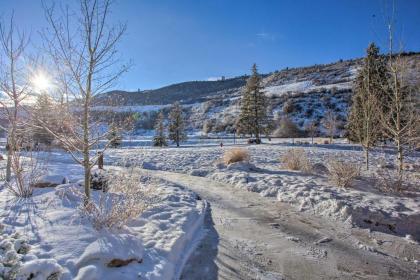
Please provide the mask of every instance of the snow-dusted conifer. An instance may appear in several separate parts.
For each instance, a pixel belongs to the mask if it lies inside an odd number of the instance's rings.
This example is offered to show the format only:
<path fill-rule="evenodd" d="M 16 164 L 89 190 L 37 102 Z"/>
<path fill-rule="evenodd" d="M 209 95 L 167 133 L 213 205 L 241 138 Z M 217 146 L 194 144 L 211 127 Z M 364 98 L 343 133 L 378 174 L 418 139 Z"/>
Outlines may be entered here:
<path fill-rule="evenodd" d="M 359 72 L 355 82 L 352 99 L 352 104 L 348 120 L 348 125 L 349 139 L 361 144 L 365 152 L 365 159 L 366 169 L 369 169 L 369 151 L 371 147 L 375 145 L 381 135 L 379 116 L 379 111 L 385 111 L 384 106 L 387 97 L 387 93 L 385 89 L 382 85 L 386 83 L 386 64 L 383 58 L 379 53 L 379 48 L 372 42 L 367 49 L 367 56 L 365 57 L 363 66 Z"/>
<path fill-rule="evenodd" d="M 271 107 L 269 106 L 261 84 L 261 78 L 258 73 L 256 63 L 252 67 L 252 74 L 247 81 L 247 83 L 241 99 L 241 110 L 237 124 L 237 132 L 243 134 L 248 134 L 256 138 L 256 143 L 260 143 L 261 134 L 267 133 L 270 128 L 272 123 L 270 117 L 272 115 L 269 111 Z"/>
<path fill-rule="evenodd" d="M 153 139 L 153 145 L 156 146 L 162 147 L 163 146 L 167 146 L 166 136 L 165 131 L 164 120 L 164 116 L 162 112 L 161 111 L 157 117 L 155 125 L 155 135 Z"/>
<path fill-rule="evenodd" d="M 172 105 L 168 120 L 169 122 L 169 139 L 176 143 L 177 147 L 179 147 L 180 143 L 181 142 L 187 140 L 187 135 L 185 131 L 185 123 L 184 116 L 181 105 L 177 102 Z"/>

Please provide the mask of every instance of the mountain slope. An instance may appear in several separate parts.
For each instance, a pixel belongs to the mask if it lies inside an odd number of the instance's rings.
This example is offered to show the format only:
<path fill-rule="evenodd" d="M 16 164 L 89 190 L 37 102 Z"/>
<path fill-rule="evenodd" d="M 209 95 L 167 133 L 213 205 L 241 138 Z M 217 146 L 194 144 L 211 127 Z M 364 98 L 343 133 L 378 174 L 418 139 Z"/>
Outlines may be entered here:
<path fill-rule="evenodd" d="M 139 124 L 137 128 L 150 128 L 150 123 L 154 123 L 155 111 L 162 110 L 167 113 L 169 104 L 178 101 L 184 106 L 190 129 L 201 130 L 205 125 L 207 132 L 225 132 L 230 133 L 234 131 L 234 123 L 239 111 L 240 96 L 246 82 L 246 75 L 235 78 L 217 81 L 199 81 L 180 83 L 158 89 L 138 92 L 131 92 L 115 91 L 104 94 L 97 99 L 98 105 L 97 110 L 112 109 L 121 112 L 141 112 L 144 120 L 150 118 L 148 127 Z M 275 115 L 283 114 L 283 108 L 285 103 L 291 104 L 288 114 L 290 118 L 302 128 L 310 121 L 320 122 L 327 110 L 334 111 L 339 121 L 338 135 L 342 132 L 347 118 L 347 111 L 351 98 L 353 81 L 362 62 L 361 58 L 328 64 L 288 69 L 262 75 L 264 89 L 271 102 L 273 111 Z M 410 78 L 415 84 L 420 82 L 420 53 L 411 53 L 404 56 Z M 102 106 L 112 104 L 114 106 Z"/>

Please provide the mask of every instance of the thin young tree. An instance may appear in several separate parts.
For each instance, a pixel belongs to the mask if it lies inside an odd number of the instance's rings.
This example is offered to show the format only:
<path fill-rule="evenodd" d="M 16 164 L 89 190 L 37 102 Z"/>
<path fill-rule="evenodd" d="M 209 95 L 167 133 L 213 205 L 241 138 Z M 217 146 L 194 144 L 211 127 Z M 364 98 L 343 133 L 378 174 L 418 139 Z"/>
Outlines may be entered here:
<path fill-rule="evenodd" d="M 382 105 L 387 109 L 379 114 L 381 123 L 387 136 L 392 139 L 396 147 L 397 152 L 398 172 L 399 179 L 402 179 L 404 163 L 404 156 L 405 150 L 408 146 L 412 138 L 414 132 L 417 128 L 419 124 L 419 111 L 416 102 L 416 92 L 414 87 L 410 84 L 407 66 L 407 62 L 402 55 L 402 50 L 394 53 L 394 19 L 390 18 L 388 23 L 389 41 L 388 68 L 389 77 L 386 83 L 382 85 L 385 92 L 388 92 L 388 102 Z"/>
<path fill-rule="evenodd" d="M 387 94 L 382 86 L 387 78 L 386 74 L 387 70 L 385 61 L 379 53 L 379 49 L 375 44 L 371 43 L 367 50 L 367 55 L 364 60 L 363 66 L 359 72 L 355 81 L 352 99 L 352 104 L 349 115 L 348 122 L 348 131 L 350 140 L 360 143 L 364 150 L 365 154 L 365 161 L 366 169 L 369 170 L 369 152 L 372 146 L 374 146 L 381 136 L 381 132 L 379 118 L 379 114 L 382 110 L 381 102 Z"/>
<path fill-rule="evenodd" d="M 248 78 L 246 86 L 241 99 L 241 109 L 236 128 L 237 130 L 256 138 L 256 142 L 257 144 L 261 143 L 261 135 L 265 133 L 268 134 L 267 130 L 270 130 L 272 123 L 270 117 L 272 115 L 269 111 L 271 107 L 269 106 L 268 101 L 263 91 L 263 87 L 261 83 L 261 78 L 258 73 L 256 64 L 252 64 L 252 75 Z"/>
<path fill-rule="evenodd" d="M 312 120 L 313 121 L 311 121 L 305 125 L 305 130 L 307 134 L 311 137 L 311 143 L 313 146 L 314 142 L 314 138 L 317 134 L 319 130 L 318 126 L 316 122 Z"/>
<path fill-rule="evenodd" d="M 92 102 L 95 95 L 102 93 L 110 89 L 121 75 L 128 70 L 128 66 L 119 64 L 118 45 L 126 29 L 125 24 L 113 25 L 109 23 L 111 0 L 79 0 L 79 10 L 73 11 L 63 8 L 58 11 L 54 5 L 44 8 L 49 27 L 43 34 L 46 49 L 51 59 L 52 64 L 58 65 L 55 79 L 58 84 L 58 88 L 65 90 L 69 97 L 68 110 L 78 111 L 73 122 L 74 126 L 70 133 L 63 134 L 45 126 L 51 134 L 62 144 L 71 155 L 75 161 L 82 165 L 84 169 L 85 205 L 90 200 L 90 173 L 98 158 L 98 152 L 91 156 L 91 150 L 97 147 L 101 140 L 108 140 L 101 150 L 102 154 L 112 141 L 108 136 L 111 131 L 101 132 L 100 123 L 91 117 Z"/>
<path fill-rule="evenodd" d="M 176 143 L 176 146 L 179 147 L 181 142 L 187 140 L 187 135 L 185 129 L 185 124 L 184 115 L 182 109 L 182 108 L 179 102 L 176 102 L 172 105 L 168 118 L 169 139 Z"/>
<path fill-rule="evenodd" d="M 333 138 L 335 135 L 337 128 L 338 121 L 337 118 L 336 114 L 332 111 L 331 110 L 327 110 L 323 119 L 322 120 L 322 124 L 326 131 L 329 138 L 329 143 L 332 144 L 333 142 Z"/>
<path fill-rule="evenodd" d="M 166 136 L 165 131 L 165 127 L 164 123 L 165 119 L 163 114 L 164 113 L 160 112 L 156 120 L 155 127 L 155 135 L 153 139 L 153 145 L 156 146 L 162 147 L 163 146 L 167 146 Z"/>
<path fill-rule="evenodd" d="M 7 121 L 7 126 L 2 128 L 7 132 L 7 155 L 6 174 L 5 181 L 9 183 L 11 181 L 13 172 L 16 184 L 15 194 L 21 196 L 29 196 L 31 192 L 23 178 L 23 170 L 20 150 L 23 144 L 23 137 L 25 133 L 22 118 L 23 104 L 30 93 L 29 74 L 27 71 L 28 67 L 25 63 L 26 59 L 26 50 L 29 40 L 25 33 L 18 30 L 15 26 L 13 13 L 8 23 L 0 21 L 0 48 L 1 54 L 0 59 L 0 90 L 6 96 L 0 102 L 2 113 Z"/>

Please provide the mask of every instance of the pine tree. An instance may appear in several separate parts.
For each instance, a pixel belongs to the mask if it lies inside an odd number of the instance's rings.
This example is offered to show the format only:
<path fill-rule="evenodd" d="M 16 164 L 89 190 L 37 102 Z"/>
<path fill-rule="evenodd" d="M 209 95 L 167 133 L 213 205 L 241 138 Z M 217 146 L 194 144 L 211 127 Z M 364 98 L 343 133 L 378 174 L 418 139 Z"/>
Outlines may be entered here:
<path fill-rule="evenodd" d="M 121 133 L 117 126 L 116 125 L 112 125 L 110 129 L 110 131 L 107 138 L 109 141 L 109 143 L 110 147 L 115 148 L 119 147 L 120 146 L 122 142 L 122 138 Z"/>
<path fill-rule="evenodd" d="M 56 130 L 58 125 L 54 115 L 55 108 L 54 107 L 53 101 L 50 96 L 46 94 L 42 94 L 37 97 L 35 105 L 33 109 L 33 114 L 32 137 L 35 144 L 41 144 L 50 145 L 54 139 L 53 135 L 50 134 L 43 126 L 43 124 L 48 125 L 52 129 Z"/>
<path fill-rule="evenodd" d="M 184 118 L 181 106 L 178 101 L 172 105 L 171 110 L 169 114 L 169 139 L 176 143 L 177 147 L 179 147 L 180 143 L 181 142 L 187 140 L 187 136 L 185 130 L 185 125 Z"/>
<path fill-rule="evenodd" d="M 163 146 L 167 146 L 164 123 L 164 116 L 162 112 L 160 112 L 156 120 L 155 129 L 155 135 L 153 139 L 153 145 L 156 146 L 162 147 Z"/>
<path fill-rule="evenodd" d="M 252 137 L 256 137 L 256 143 L 261 143 L 261 135 L 267 132 L 271 127 L 271 121 L 270 116 L 273 115 L 269 112 L 270 108 L 261 84 L 261 78 L 258 73 L 256 63 L 252 67 L 252 74 L 247 81 L 246 87 L 241 100 L 241 110 L 237 124 L 236 130 L 243 134 L 248 134 Z"/>
<path fill-rule="evenodd" d="M 366 169 L 369 169 L 369 151 L 376 143 L 381 136 L 379 116 L 379 112 L 386 110 L 384 106 L 387 101 L 388 95 L 384 90 L 383 84 L 387 81 L 387 73 L 386 64 L 383 58 L 379 53 L 379 48 L 372 42 L 367 49 L 367 55 L 364 60 L 363 67 L 359 72 L 355 82 L 352 99 L 352 104 L 348 120 L 348 131 L 350 140 L 361 144 L 365 152 L 365 159 Z"/>

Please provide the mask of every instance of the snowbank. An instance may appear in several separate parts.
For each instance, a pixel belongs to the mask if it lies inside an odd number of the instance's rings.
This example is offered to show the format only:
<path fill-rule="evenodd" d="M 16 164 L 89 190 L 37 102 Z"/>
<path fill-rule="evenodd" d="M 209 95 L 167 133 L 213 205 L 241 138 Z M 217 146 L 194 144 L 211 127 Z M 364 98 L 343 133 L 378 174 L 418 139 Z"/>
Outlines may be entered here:
<path fill-rule="evenodd" d="M 136 219 L 129 222 L 125 227 L 118 229 L 96 231 L 86 219 L 81 218 L 78 208 L 82 201 L 80 194 L 82 187 L 76 184 L 66 184 L 51 188 L 35 189 L 32 198 L 18 202 L 5 190 L 0 190 L 0 206 L 3 210 L 0 215 L 0 220 L 5 228 L 5 232 L 18 232 L 25 236 L 25 241 L 8 241 L 0 240 L 0 247 L 4 246 L 7 250 L 1 249 L 0 276 L 5 266 L 5 256 L 18 259 L 18 279 L 27 279 L 30 274 L 35 279 L 44 279 L 52 275 L 61 279 L 173 279 L 173 275 L 179 275 L 185 261 L 202 235 L 202 226 L 206 205 L 204 201 L 198 199 L 194 193 L 174 184 L 159 180 L 155 186 L 154 193 L 159 194 L 160 199 Z M 28 253 L 24 255 L 18 252 L 22 244 L 28 244 L 30 248 Z M 100 191 L 92 190 L 92 199 L 98 199 Z M 14 246 L 18 249 L 11 251 Z"/>

